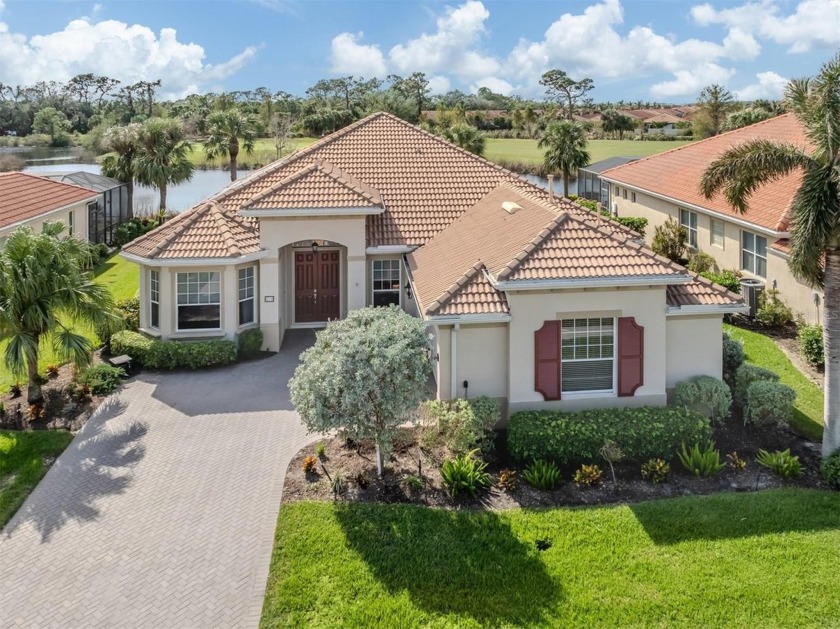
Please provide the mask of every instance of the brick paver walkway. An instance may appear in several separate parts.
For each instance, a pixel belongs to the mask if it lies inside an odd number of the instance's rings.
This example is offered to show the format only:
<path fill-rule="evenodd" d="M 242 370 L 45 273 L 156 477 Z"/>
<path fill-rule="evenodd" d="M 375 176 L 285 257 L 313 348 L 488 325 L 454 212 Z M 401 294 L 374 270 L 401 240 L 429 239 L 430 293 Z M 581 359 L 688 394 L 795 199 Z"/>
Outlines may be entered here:
<path fill-rule="evenodd" d="M 309 332 L 291 335 L 278 356 L 223 369 L 195 373 L 141 374 L 91 419 L 0 535 L 0 627 L 144 627 L 169 629 L 256 627 L 259 620 L 285 471 L 291 456 L 309 440 L 289 402 L 286 384 L 302 350 L 315 337 Z"/>

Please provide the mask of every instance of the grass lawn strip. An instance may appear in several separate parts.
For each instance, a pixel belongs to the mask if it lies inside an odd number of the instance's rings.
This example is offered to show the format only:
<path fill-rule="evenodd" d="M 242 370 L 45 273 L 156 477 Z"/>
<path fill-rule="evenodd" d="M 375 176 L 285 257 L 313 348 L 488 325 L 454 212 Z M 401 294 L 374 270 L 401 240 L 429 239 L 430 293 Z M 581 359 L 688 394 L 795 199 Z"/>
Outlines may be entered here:
<path fill-rule="evenodd" d="M 621 140 L 589 140 L 587 144 L 587 149 L 590 153 L 592 163 L 614 156 L 637 156 L 644 157 L 656 154 L 679 147 L 688 143 L 680 141 L 643 141 Z M 538 140 L 501 138 L 487 138 L 484 156 L 491 161 L 503 160 L 515 162 L 523 162 L 531 164 L 541 164 L 543 160 L 543 150 L 537 147 Z"/>
<path fill-rule="evenodd" d="M 742 342 L 747 361 L 777 373 L 780 377 L 780 382 L 793 388 L 797 395 L 794 412 L 793 427 L 810 440 L 821 441 L 824 422 L 823 412 L 824 402 L 822 390 L 805 376 L 787 357 L 772 339 L 760 333 L 728 325 L 723 326 L 734 338 Z"/>
<path fill-rule="evenodd" d="M 840 558 L 840 494 L 802 489 L 781 490 L 672 499 L 612 507 L 485 512 L 440 510 L 404 505 L 382 505 L 338 502 L 302 502 L 281 507 L 261 626 L 376 627 L 543 627 L 644 626 L 668 627 L 729 626 L 806 627 L 835 626 L 840 618 L 840 597 L 829 595 L 824 585 L 835 581 Z M 536 550 L 535 541 L 549 538 L 553 545 L 543 553 Z"/>
<path fill-rule="evenodd" d="M 46 431 L 24 432 L 0 431 L 0 527 L 4 526 L 21 505 L 46 472 L 44 457 L 56 458 L 65 449 L 72 439 L 72 434 L 62 431 Z"/>

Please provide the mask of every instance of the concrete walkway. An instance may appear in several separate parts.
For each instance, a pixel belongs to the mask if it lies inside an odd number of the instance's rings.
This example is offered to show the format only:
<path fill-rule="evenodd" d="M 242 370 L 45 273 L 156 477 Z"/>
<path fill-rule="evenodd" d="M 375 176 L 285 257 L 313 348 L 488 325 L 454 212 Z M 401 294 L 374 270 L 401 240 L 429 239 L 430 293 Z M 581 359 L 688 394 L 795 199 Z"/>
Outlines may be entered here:
<path fill-rule="evenodd" d="M 119 627 L 169 629 L 256 627 L 259 621 L 285 471 L 292 456 L 309 440 L 289 401 L 287 386 L 302 350 L 315 339 L 311 332 L 290 335 L 278 356 L 216 370 L 195 373 L 141 374 L 90 420 L 0 535 L 0 627 L 112 628 Z"/>

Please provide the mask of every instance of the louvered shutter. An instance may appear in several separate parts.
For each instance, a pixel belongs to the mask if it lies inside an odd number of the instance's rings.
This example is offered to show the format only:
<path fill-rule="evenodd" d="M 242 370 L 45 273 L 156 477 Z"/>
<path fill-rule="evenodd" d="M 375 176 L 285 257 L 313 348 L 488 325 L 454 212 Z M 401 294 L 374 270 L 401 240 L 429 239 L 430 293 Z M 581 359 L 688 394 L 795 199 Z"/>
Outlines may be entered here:
<path fill-rule="evenodd" d="M 545 400 L 559 400 L 561 396 L 560 332 L 560 321 L 546 321 L 542 327 L 534 333 L 535 343 L 535 390 L 543 395 Z"/>
<path fill-rule="evenodd" d="M 618 396 L 633 396 L 638 388 L 643 385 L 644 361 L 644 328 L 638 325 L 633 317 L 620 317 L 618 321 Z"/>

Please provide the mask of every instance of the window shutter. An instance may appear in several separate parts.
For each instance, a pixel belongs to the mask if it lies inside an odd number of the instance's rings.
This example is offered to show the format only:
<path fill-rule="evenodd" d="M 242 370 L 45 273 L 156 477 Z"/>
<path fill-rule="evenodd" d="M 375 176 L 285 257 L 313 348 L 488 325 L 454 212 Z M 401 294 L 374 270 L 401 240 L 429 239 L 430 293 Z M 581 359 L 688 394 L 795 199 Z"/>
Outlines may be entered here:
<path fill-rule="evenodd" d="M 546 321 L 542 327 L 534 333 L 535 341 L 535 390 L 543 395 L 545 400 L 559 400 L 561 396 L 560 332 L 560 321 Z"/>
<path fill-rule="evenodd" d="M 618 321 L 618 396 L 633 396 L 638 388 L 643 385 L 644 328 L 638 325 L 633 317 L 620 317 Z"/>

